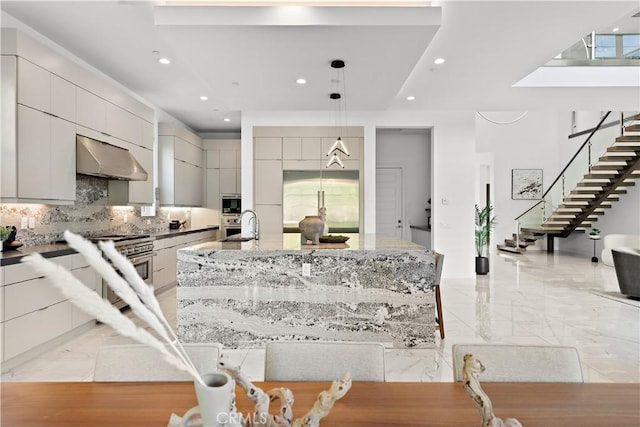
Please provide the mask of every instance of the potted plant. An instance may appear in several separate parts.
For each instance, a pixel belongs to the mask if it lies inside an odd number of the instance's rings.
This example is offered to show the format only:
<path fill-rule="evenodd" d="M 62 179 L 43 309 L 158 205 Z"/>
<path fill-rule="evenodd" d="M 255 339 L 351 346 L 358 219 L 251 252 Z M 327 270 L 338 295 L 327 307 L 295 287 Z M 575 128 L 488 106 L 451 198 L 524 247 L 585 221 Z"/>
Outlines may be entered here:
<path fill-rule="evenodd" d="M 481 209 L 476 203 L 475 208 L 475 242 L 477 255 L 476 259 L 475 268 L 476 274 L 484 275 L 489 272 L 489 261 L 488 257 L 483 256 L 485 249 L 489 245 L 491 229 L 495 227 L 496 219 L 493 215 L 493 208 L 490 203 Z"/>
<path fill-rule="evenodd" d="M 3 249 L 4 243 L 8 238 L 14 229 L 12 227 L 8 227 L 0 226 L 0 253 Z"/>
<path fill-rule="evenodd" d="M 600 237 L 600 230 L 597 228 L 592 228 L 589 233 L 589 237 L 592 239 L 599 239 Z"/>

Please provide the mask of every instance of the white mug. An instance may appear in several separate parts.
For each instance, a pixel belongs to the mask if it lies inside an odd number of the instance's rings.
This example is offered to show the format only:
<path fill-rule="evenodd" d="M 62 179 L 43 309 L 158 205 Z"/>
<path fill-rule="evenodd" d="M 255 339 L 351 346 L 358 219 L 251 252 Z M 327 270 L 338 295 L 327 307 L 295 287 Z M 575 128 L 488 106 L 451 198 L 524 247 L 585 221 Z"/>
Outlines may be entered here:
<path fill-rule="evenodd" d="M 202 427 L 221 427 L 226 426 L 229 420 L 229 415 L 234 411 L 235 403 L 235 382 L 228 374 L 221 372 L 207 374 L 201 375 L 206 386 L 197 381 L 194 382 L 196 394 L 199 405 L 192 408 L 187 411 L 182 418 L 181 427 L 187 427 L 190 419 L 195 415 L 200 415 L 202 419 Z"/>

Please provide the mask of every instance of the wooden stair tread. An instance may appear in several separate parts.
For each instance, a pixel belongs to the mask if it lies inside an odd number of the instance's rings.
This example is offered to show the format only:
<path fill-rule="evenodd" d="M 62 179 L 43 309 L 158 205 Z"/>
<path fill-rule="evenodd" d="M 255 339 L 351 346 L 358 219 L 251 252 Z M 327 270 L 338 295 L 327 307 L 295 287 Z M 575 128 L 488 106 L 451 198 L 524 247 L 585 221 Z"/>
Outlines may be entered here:
<path fill-rule="evenodd" d="M 628 125 L 624 127 L 624 130 L 627 131 L 631 131 L 635 132 L 636 131 L 640 131 L 640 124 L 635 124 L 631 125 Z"/>
<path fill-rule="evenodd" d="M 525 252 L 526 252 L 526 250 L 522 248 L 508 247 L 510 246 L 501 245 L 497 245 L 497 249 L 500 250 L 508 252 L 521 254 Z"/>
<path fill-rule="evenodd" d="M 624 135 L 616 137 L 615 141 L 618 142 L 640 142 L 640 135 Z"/>

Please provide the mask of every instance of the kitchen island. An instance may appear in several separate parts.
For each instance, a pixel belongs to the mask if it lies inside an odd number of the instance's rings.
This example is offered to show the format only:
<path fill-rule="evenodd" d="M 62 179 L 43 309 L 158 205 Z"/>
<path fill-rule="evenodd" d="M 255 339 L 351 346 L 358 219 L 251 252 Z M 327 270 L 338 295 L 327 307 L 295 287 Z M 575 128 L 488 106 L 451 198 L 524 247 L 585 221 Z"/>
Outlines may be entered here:
<path fill-rule="evenodd" d="M 412 243 L 381 236 L 350 234 L 348 242 L 340 244 L 301 245 L 299 234 L 291 233 L 265 237 L 245 242 L 210 242 L 178 250 L 177 309 L 178 338 L 184 343 L 218 342 L 229 348 L 260 348 L 269 340 L 325 340 L 378 342 L 401 348 L 433 345 L 435 318 L 434 310 L 435 260 L 433 251 Z"/>

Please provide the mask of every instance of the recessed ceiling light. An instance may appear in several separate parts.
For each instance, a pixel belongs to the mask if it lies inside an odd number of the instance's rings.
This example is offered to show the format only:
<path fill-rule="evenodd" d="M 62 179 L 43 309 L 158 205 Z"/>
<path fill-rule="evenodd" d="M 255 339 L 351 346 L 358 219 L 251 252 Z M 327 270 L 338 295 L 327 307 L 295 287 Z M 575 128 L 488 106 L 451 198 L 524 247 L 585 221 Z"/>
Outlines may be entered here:
<path fill-rule="evenodd" d="M 205 101 L 209 99 L 207 96 L 200 96 L 200 100 Z"/>
<path fill-rule="evenodd" d="M 232 121 L 231 120 L 230 118 L 224 118 L 223 121 L 228 122 Z"/>
<path fill-rule="evenodd" d="M 618 32 L 619 30 L 619 28 L 617 27 L 615 28 L 613 28 L 612 31 L 614 32 Z"/>
<path fill-rule="evenodd" d="M 167 65 L 171 63 L 171 62 L 168 58 L 164 57 L 160 58 L 159 57 L 158 61 L 160 64 Z"/>
<path fill-rule="evenodd" d="M 445 59 L 443 58 L 436 58 L 434 61 L 435 64 L 439 65 L 444 63 L 445 61 Z"/>
<path fill-rule="evenodd" d="M 296 81 L 296 83 L 302 85 L 307 83 L 306 79 L 302 78 L 298 78 Z"/>
<path fill-rule="evenodd" d="M 405 98 L 409 101 L 411 101 L 415 100 L 415 96 L 407 96 L 407 98 Z"/>

